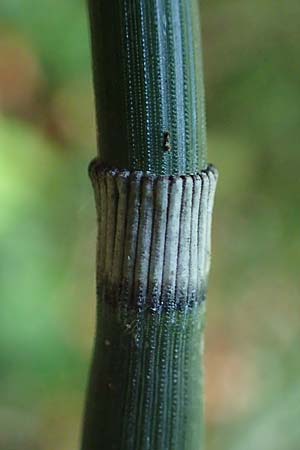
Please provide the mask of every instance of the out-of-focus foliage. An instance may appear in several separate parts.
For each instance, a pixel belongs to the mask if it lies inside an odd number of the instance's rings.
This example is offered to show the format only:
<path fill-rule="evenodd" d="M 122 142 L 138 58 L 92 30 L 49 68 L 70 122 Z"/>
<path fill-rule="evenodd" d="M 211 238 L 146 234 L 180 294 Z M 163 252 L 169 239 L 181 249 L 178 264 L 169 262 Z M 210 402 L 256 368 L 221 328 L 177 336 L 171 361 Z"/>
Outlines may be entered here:
<path fill-rule="evenodd" d="M 221 172 L 214 219 L 214 254 L 209 296 L 207 338 L 207 450 L 298 450 L 300 443 L 299 423 L 300 411 L 299 353 L 300 337 L 299 272 L 300 241 L 299 237 L 300 93 L 299 37 L 300 1 L 276 2 L 269 0 L 215 0 L 202 3 L 208 115 L 209 155 Z M 84 0 L 43 0 L 2 0 L 0 6 L 0 273 L 1 294 L 0 315 L 0 448 L 4 450 L 73 450 L 78 448 L 84 393 L 93 337 L 95 297 L 94 292 L 95 216 L 92 193 L 86 173 L 87 164 L 96 151 L 87 20 Z"/>

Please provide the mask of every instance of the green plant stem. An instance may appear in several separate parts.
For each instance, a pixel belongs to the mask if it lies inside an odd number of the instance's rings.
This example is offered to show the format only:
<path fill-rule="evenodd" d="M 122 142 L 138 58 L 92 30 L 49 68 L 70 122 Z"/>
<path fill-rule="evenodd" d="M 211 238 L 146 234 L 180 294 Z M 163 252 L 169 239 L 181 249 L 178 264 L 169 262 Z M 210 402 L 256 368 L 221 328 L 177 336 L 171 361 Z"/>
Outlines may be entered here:
<path fill-rule="evenodd" d="M 133 170 L 149 171 L 158 175 L 171 175 L 194 174 L 206 168 L 206 140 L 205 117 L 199 1 L 195 0 L 117 0 L 111 1 L 89 0 L 89 7 L 91 22 L 96 102 L 100 156 L 105 165 Z"/>
<path fill-rule="evenodd" d="M 99 156 L 89 167 L 94 189 L 98 219 L 97 276 L 97 329 L 83 431 L 82 450 L 203 450 L 203 403 L 202 362 L 206 291 L 210 260 L 210 236 L 213 202 L 217 178 L 215 168 L 207 166 L 203 82 L 198 0 L 89 0 L 91 24 L 99 148 Z"/>
<path fill-rule="evenodd" d="M 89 400 L 85 444 L 86 449 L 170 449 L 179 450 L 200 448 L 203 432 L 203 421 L 202 368 L 200 362 L 202 358 L 204 318 L 204 303 L 191 311 L 176 311 L 171 314 L 144 312 L 142 320 L 133 314 L 126 319 L 121 320 L 110 305 L 105 305 L 102 311 L 94 359 L 93 376 Z M 136 341 L 138 335 L 140 340 L 138 346 Z M 141 326 L 144 330 L 137 330 Z"/>

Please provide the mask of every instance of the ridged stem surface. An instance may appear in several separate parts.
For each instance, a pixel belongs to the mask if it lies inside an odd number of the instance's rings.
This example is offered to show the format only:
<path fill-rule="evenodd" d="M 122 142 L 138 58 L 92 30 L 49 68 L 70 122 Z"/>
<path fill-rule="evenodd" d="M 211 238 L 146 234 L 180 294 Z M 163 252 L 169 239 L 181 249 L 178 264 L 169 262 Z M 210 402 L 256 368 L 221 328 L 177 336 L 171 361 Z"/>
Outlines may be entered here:
<path fill-rule="evenodd" d="M 94 188 L 98 218 L 97 280 L 97 329 L 83 432 L 82 450 L 202 450 L 203 412 L 202 362 L 206 288 L 210 262 L 210 240 L 212 209 L 217 177 L 215 169 L 207 165 L 204 97 L 199 0 L 88 0 L 92 35 L 93 63 L 99 155 L 89 169 Z"/>
<path fill-rule="evenodd" d="M 89 7 L 91 23 L 95 89 L 100 159 L 108 166 L 135 170 L 148 171 L 157 175 L 180 175 L 195 174 L 206 168 L 206 134 L 199 4 L 198 0 L 89 0 Z"/>

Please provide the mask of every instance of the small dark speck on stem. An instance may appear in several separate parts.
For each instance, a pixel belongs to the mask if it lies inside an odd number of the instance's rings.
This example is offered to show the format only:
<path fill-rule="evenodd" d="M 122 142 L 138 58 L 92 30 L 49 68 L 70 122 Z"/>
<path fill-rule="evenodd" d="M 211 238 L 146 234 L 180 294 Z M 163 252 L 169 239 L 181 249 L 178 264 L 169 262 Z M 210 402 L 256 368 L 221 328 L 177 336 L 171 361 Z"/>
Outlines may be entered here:
<path fill-rule="evenodd" d="M 165 152 L 171 152 L 172 149 L 171 144 L 171 136 L 169 131 L 165 131 L 163 137 L 163 148 Z"/>

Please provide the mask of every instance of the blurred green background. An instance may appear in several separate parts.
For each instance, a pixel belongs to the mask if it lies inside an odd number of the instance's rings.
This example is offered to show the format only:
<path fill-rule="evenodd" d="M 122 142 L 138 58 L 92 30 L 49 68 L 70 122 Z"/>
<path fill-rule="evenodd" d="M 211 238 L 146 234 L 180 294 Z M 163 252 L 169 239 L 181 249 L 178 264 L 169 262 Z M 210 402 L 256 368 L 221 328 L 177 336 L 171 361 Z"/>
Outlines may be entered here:
<path fill-rule="evenodd" d="M 212 0 L 202 2 L 209 140 L 209 158 L 221 171 L 214 218 L 213 261 L 209 295 L 206 362 L 207 390 L 207 450 L 300 450 L 300 371 L 299 232 L 300 210 L 299 166 L 300 114 L 300 0 L 277 2 L 270 0 Z M 96 152 L 88 28 L 84 0 L 0 0 L 0 278 L 1 290 L 0 325 L 0 450 L 78 450 L 84 394 L 94 331 L 95 290 L 94 271 L 96 226 L 92 191 L 87 175 L 87 164 Z"/>

